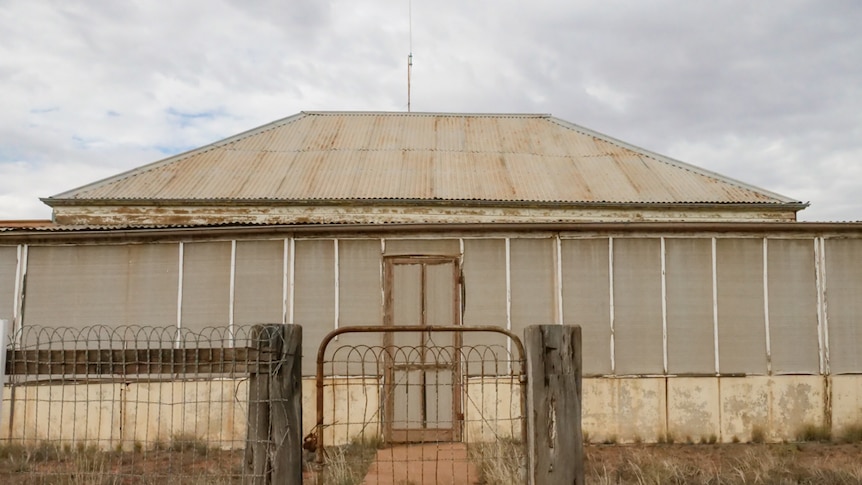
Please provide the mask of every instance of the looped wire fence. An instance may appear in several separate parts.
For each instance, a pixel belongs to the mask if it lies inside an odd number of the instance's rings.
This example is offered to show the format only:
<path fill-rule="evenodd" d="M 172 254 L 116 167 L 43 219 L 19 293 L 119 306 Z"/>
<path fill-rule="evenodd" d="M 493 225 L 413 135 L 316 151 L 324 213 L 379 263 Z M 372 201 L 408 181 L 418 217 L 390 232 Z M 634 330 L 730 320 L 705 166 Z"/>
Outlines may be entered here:
<path fill-rule="evenodd" d="M 353 483 L 357 477 L 368 485 L 379 483 L 523 483 L 525 452 L 523 397 L 524 358 L 520 341 L 515 345 L 503 338 L 468 338 L 451 328 L 439 328 L 439 333 L 426 333 L 414 326 L 402 335 L 385 337 L 383 346 L 357 343 L 368 338 L 342 328 L 337 341 L 325 339 L 318 356 L 318 417 L 316 435 L 307 437 L 314 442 L 325 483 Z M 377 327 L 359 331 L 385 333 L 394 327 Z"/>
<path fill-rule="evenodd" d="M 122 326 L 118 327 L 98 326 L 71 328 L 32 326 L 10 334 L 7 344 L 7 381 L 4 387 L 0 425 L 0 483 L 238 483 L 250 479 L 242 456 L 247 443 L 248 378 L 251 373 L 268 372 L 275 357 L 261 345 L 259 332 L 252 326 L 216 327 L 193 331 L 171 327 Z"/>

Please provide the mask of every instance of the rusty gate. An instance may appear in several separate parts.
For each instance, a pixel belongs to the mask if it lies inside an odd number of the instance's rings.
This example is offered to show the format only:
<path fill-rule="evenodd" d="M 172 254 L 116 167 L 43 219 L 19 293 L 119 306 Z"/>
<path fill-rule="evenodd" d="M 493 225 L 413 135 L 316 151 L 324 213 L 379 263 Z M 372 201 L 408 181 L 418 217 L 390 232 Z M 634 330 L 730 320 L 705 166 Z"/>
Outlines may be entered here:
<path fill-rule="evenodd" d="M 433 445 L 439 458 L 440 443 L 455 444 L 453 449 L 463 451 L 461 458 L 455 454 L 442 459 L 471 461 L 470 472 L 480 474 L 483 463 L 489 459 L 488 452 L 477 455 L 476 450 L 499 450 L 500 446 L 511 448 L 518 455 L 525 439 L 525 357 L 523 345 L 516 335 L 500 327 L 486 326 L 380 325 L 339 328 L 329 333 L 322 341 L 317 354 L 316 403 L 316 426 L 307 439 L 317 451 L 316 462 L 320 465 L 328 464 L 334 455 L 350 461 L 350 450 L 357 451 L 359 443 L 376 450 Z M 515 465 L 520 467 L 521 458 L 517 456 Z M 499 463 L 487 463 L 491 467 L 498 467 Z M 504 458 L 511 463 L 513 456 Z"/>

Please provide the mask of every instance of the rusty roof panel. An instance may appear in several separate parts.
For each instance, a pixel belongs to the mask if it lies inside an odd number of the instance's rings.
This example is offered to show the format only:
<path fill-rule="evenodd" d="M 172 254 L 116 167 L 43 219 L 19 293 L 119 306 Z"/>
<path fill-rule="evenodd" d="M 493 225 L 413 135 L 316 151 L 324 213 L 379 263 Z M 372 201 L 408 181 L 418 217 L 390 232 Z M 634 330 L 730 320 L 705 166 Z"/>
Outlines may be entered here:
<path fill-rule="evenodd" d="M 49 206 L 53 200 L 259 200 L 302 201 L 319 199 L 352 200 L 374 199 L 411 200 L 457 200 L 572 203 L 687 203 L 727 204 L 752 203 L 783 204 L 793 200 L 627 144 L 547 115 L 471 115 L 420 113 L 302 113 L 171 158 L 46 199 Z"/>

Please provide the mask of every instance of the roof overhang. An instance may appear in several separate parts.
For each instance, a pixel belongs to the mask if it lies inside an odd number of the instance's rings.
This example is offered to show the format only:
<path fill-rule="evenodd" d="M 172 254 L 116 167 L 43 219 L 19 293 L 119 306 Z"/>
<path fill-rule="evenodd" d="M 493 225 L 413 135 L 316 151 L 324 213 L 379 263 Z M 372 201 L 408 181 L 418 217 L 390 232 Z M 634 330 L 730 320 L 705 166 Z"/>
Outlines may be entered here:
<path fill-rule="evenodd" d="M 791 222 L 796 220 L 796 212 L 806 207 L 804 203 L 689 203 L 555 202 L 463 200 L 401 200 L 379 199 L 345 200 L 209 200 L 201 199 L 179 200 L 156 199 L 146 200 L 78 200 L 51 199 L 44 201 L 54 208 L 54 221 L 59 224 L 107 225 L 215 225 L 228 223 L 247 224 L 358 224 L 431 223 L 448 224 L 515 223 L 663 221 L 690 221 L 713 222 L 742 221 L 767 222 Z"/>

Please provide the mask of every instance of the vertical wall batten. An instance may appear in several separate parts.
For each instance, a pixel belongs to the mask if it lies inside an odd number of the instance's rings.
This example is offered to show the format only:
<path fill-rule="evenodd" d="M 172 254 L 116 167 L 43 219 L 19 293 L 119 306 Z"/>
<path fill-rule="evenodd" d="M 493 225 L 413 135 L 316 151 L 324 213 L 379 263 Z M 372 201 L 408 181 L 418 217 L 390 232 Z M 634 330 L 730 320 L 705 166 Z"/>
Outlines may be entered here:
<path fill-rule="evenodd" d="M 290 236 L 289 265 L 289 301 L 288 316 L 289 314 L 288 323 L 291 324 L 295 324 L 295 267 L 295 238 Z"/>
<path fill-rule="evenodd" d="M 289 239 L 285 238 L 283 241 L 282 278 L 282 324 L 288 324 L 288 314 L 289 276 Z"/>
<path fill-rule="evenodd" d="M 822 376 L 823 372 L 823 276 L 821 273 L 822 269 L 820 263 L 820 238 L 815 236 L 814 241 L 814 285 L 817 296 L 817 359 L 819 367 L 819 371 Z"/>
<path fill-rule="evenodd" d="M 711 254 L 712 276 L 713 308 L 714 344 L 715 342 L 715 373 L 720 376 L 720 353 L 719 340 L 718 317 L 718 299 L 717 276 L 717 242 L 715 237 L 711 238 L 712 248 Z"/>
<path fill-rule="evenodd" d="M 505 259 L 506 299 L 506 327 L 510 332 L 512 329 L 512 296 L 511 273 L 511 239 L 507 237 L 505 240 Z M 512 350 L 511 339 L 506 339 L 507 344 L 507 352 L 511 355 Z"/>
<path fill-rule="evenodd" d="M 614 238 L 609 236 L 608 240 L 609 248 L 608 252 L 609 280 L 609 313 L 610 335 L 610 354 L 611 374 L 615 373 L 616 368 L 615 361 L 615 341 L 614 318 L 614 245 L 613 247 Z"/>
<path fill-rule="evenodd" d="M 814 250 L 815 279 L 816 293 L 817 327 L 819 373 L 824 376 L 825 372 L 825 363 L 824 340 L 823 335 L 824 327 L 823 302 L 824 298 L 823 285 L 823 267 L 821 259 L 820 237 L 813 238 Z"/>
<path fill-rule="evenodd" d="M 22 262 L 22 255 L 23 245 L 17 245 L 16 250 L 16 259 L 15 276 L 13 285 L 12 306 L 12 334 L 14 335 L 18 327 L 18 320 L 19 298 L 21 286 Z"/>
<path fill-rule="evenodd" d="M 383 320 L 385 320 L 386 310 L 386 300 L 385 265 L 385 260 L 383 256 L 386 252 L 386 239 L 382 238 L 380 240 L 379 274 L 380 288 L 380 315 L 383 316 Z"/>
<path fill-rule="evenodd" d="M 339 286 L 340 277 L 339 260 L 339 239 L 334 239 L 333 249 L 334 253 L 334 262 L 333 266 L 334 270 L 334 330 L 339 328 L 340 291 Z"/>
<path fill-rule="evenodd" d="M 512 329 L 512 299 L 511 276 L 511 253 L 510 238 L 505 238 L 505 248 L 506 268 L 505 272 L 506 284 L 506 327 L 510 332 Z M 508 349 L 511 353 L 511 348 Z"/>
<path fill-rule="evenodd" d="M 831 368 L 830 345 L 829 335 L 828 300 L 827 296 L 828 290 L 828 275 L 826 261 L 826 249 L 825 238 L 820 237 L 820 264 L 822 275 L 822 285 L 820 299 L 822 302 L 823 345 L 824 361 L 824 373 L 828 375 L 831 374 Z"/>
<path fill-rule="evenodd" d="M 661 301 L 662 323 L 663 358 L 663 370 L 666 375 L 668 372 L 668 320 L 667 301 L 666 254 L 666 242 L 663 236 L 660 240 L 661 282 Z"/>
<path fill-rule="evenodd" d="M 184 242 L 178 242 L 178 273 L 177 308 L 177 317 L 176 324 L 178 329 L 182 329 L 182 317 L 183 295 L 184 261 Z"/>
<path fill-rule="evenodd" d="M 764 307 L 764 319 L 765 341 L 767 375 L 772 375 L 772 369 L 771 342 L 770 334 L 769 315 L 768 266 L 768 239 L 764 237 L 762 241 L 763 259 L 763 291 L 764 297 L 763 301 Z"/>
<path fill-rule="evenodd" d="M 14 284 L 13 309 L 13 332 L 20 336 L 19 330 L 23 328 L 23 313 L 25 293 L 24 290 L 28 259 L 29 249 L 27 244 L 17 245 L 17 253 L 16 272 Z"/>
<path fill-rule="evenodd" d="M 563 289 L 562 266 L 562 247 L 560 235 L 558 233 L 555 237 L 555 300 L 556 298 L 555 313 L 556 322 L 559 326 L 563 324 Z"/>
<path fill-rule="evenodd" d="M 230 344 L 232 347 L 234 341 L 235 329 L 234 325 L 235 321 L 235 307 L 236 285 L 236 274 L 237 252 L 237 240 L 231 240 L 230 269 L 228 312 L 228 332 Z"/>

